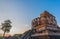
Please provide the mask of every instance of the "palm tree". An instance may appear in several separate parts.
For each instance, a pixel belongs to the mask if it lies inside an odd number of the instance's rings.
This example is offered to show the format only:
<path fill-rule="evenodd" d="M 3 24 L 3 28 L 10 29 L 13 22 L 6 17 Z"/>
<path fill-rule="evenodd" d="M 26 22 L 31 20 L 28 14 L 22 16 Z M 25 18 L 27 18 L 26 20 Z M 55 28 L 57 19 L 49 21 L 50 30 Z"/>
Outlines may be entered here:
<path fill-rule="evenodd" d="M 8 31 L 9 33 L 12 26 L 11 25 L 12 22 L 9 20 L 5 20 L 3 24 L 2 22 L 2 28 L 0 28 L 4 31 L 3 38 L 4 39 L 4 36 L 7 31 L 8 34 Z"/>

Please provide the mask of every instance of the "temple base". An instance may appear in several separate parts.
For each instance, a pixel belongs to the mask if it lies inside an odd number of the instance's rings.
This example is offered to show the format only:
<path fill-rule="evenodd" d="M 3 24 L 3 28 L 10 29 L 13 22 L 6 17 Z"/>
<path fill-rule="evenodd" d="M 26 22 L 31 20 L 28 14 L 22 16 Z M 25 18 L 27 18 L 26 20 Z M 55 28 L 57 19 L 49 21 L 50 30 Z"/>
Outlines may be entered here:
<path fill-rule="evenodd" d="M 60 36 L 51 35 L 53 36 L 48 35 L 50 36 L 46 35 L 44 36 L 37 36 L 29 38 L 31 39 L 60 39 Z"/>

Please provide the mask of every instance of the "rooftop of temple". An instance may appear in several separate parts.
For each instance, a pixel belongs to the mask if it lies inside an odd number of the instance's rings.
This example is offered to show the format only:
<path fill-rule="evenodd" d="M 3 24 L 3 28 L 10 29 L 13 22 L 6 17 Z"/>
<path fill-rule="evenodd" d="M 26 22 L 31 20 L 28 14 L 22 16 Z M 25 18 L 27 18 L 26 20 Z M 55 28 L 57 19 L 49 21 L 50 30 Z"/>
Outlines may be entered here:
<path fill-rule="evenodd" d="M 40 17 L 43 16 L 49 16 L 56 17 L 54 16 L 47 11 L 44 11 L 41 15 L 40 13 Z"/>

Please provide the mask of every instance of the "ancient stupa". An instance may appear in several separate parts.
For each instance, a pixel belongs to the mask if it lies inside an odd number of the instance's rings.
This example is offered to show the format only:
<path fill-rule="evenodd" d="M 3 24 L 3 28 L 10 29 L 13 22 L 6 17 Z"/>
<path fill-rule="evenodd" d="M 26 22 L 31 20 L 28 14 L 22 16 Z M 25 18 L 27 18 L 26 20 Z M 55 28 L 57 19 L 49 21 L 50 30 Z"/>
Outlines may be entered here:
<path fill-rule="evenodd" d="M 46 11 L 44 11 L 41 15 L 40 13 L 40 17 L 38 17 L 32 20 L 32 28 L 36 29 L 35 30 L 33 34 L 31 35 L 31 39 L 60 39 L 60 28 L 57 24 L 57 22 L 55 18 L 55 16 L 54 16 L 48 12 Z"/>
<path fill-rule="evenodd" d="M 38 17 L 32 20 L 32 29 L 28 31 L 25 33 L 24 34 L 22 37 L 22 39 L 60 39 L 60 28 L 57 24 L 57 22 L 55 18 L 55 16 L 54 16 L 48 12 L 46 11 L 44 11 L 41 15 L 40 13 L 40 17 Z"/>

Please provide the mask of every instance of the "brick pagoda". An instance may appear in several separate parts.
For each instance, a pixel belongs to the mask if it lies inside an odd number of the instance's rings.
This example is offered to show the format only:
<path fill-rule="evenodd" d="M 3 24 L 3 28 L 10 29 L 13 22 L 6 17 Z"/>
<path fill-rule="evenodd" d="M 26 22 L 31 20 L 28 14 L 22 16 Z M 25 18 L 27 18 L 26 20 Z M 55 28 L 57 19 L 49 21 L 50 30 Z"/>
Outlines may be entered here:
<path fill-rule="evenodd" d="M 57 24 L 57 22 L 55 18 L 55 16 L 54 16 L 48 12 L 46 11 L 44 11 L 41 15 L 40 13 L 40 17 L 38 17 L 32 20 L 32 29 L 36 29 L 33 31 L 33 33 L 30 38 L 31 39 L 60 39 L 60 28 Z"/>

